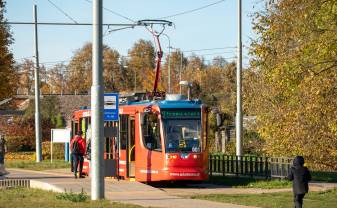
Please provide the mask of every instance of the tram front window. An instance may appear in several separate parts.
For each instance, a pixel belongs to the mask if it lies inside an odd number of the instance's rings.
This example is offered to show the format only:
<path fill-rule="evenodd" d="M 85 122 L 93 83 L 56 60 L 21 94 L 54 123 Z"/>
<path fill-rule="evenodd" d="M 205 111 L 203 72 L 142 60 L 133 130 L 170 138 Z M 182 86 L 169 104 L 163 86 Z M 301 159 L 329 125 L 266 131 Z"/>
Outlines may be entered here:
<path fill-rule="evenodd" d="M 201 124 L 200 120 L 165 120 L 165 136 L 166 140 L 165 144 L 166 148 L 166 152 L 201 152 L 201 144 L 200 140 L 201 130 Z"/>

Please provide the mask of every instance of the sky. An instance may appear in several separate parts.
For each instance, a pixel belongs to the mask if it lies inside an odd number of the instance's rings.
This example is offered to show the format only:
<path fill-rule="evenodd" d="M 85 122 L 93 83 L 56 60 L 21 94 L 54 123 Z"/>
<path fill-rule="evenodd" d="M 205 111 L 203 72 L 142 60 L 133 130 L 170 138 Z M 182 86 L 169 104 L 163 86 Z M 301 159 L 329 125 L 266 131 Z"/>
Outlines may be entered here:
<path fill-rule="evenodd" d="M 203 9 L 165 19 L 173 22 L 174 26 L 165 28 L 164 33 L 168 36 L 161 36 L 161 42 L 164 53 L 168 53 L 169 39 L 171 47 L 181 49 L 186 57 L 193 54 L 187 51 L 195 50 L 194 54 L 204 56 L 207 64 L 216 56 L 222 56 L 229 61 L 235 60 L 236 52 L 237 40 L 238 29 L 237 22 L 237 0 L 171 0 L 167 1 L 149 0 L 103 0 L 104 11 L 103 16 L 103 23 L 124 23 L 129 24 L 140 19 L 158 19 L 216 3 Z M 33 22 L 33 4 L 37 5 L 38 22 L 45 22 L 92 23 L 92 5 L 91 0 L 7 0 L 5 16 L 9 22 Z M 58 63 L 69 61 L 77 50 L 81 48 L 86 42 L 92 42 L 92 26 L 44 26 L 40 25 L 38 29 L 38 38 L 40 63 L 48 68 Z M 102 31 L 106 34 L 103 39 L 103 43 L 117 50 L 121 55 L 125 56 L 134 43 L 140 39 L 153 41 L 152 35 L 143 27 L 137 27 L 108 33 L 108 29 L 115 29 L 119 27 L 104 27 Z M 11 49 L 17 62 L 22 62 L 24 58 L 33 59 L 34 53 L 34 25 L 12 25 L 11 30 L 14 40 Z M 244 66 L 248 65 L 249 61 L 248 48 L 252 38 L 257 38 L 252 29 L 252 16 L 255 11 L 261 10 L 264 4 L 264 0 L 242 0 L 242 30 L 244 62 Z M 203 50 L 213 48 L 224 48 L 226 49 Z"/>

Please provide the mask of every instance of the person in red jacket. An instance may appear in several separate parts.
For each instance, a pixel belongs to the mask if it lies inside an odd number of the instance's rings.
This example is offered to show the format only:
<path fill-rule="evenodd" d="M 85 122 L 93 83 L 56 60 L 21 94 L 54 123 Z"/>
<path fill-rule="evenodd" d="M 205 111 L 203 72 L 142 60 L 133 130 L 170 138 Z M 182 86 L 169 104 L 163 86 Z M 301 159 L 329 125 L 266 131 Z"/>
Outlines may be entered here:
<path fill-rule="evenodd" d="M 84 157 L 85 152 L 86 148 L 86 141 L 82 137 L 83 132 L 82 131 L 78 131 L 74 138 L 72 140 L 70 146 L 71 152 L 72 150 L 73 163 L 74 167 L 73 168 L 75 178 L 77 178 L 77 174 L 78 164 L 79 166 L 79 176 L 80 178 L 84 178 L 83 174 L 82 173 Z"/>

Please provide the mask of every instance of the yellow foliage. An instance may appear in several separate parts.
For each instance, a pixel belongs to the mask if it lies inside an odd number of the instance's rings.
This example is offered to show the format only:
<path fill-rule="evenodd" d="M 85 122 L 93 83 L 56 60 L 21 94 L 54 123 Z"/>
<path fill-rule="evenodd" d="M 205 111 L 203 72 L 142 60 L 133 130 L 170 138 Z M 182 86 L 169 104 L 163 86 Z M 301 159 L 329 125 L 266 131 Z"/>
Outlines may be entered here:
<path fill-rule="evenodd" d="M 34 160 L 35 158 L 35 152 L 7 152 L 5 155 L 5 160 Z"/>

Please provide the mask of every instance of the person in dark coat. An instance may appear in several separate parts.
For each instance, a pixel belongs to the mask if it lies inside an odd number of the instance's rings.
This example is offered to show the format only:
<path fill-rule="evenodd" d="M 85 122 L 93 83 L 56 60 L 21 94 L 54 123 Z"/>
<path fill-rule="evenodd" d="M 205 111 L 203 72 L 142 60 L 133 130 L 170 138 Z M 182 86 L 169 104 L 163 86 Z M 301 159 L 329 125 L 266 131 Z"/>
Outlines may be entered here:
<path fill-rule="evenodd" d="M 295 208 L 302 208 L 303 203 L 303 199 L 306 193 L 308 193 L 309 188 L 308 187 L 308 183 L 311 179 L 311 175 L 310 172 L 307 167 L 304 167 L 304 158 L 301 156 L 296 156 L 293 161 L 293 165 L 287 178 L 293 182 L 293 188 L 294 198 Z"/>

